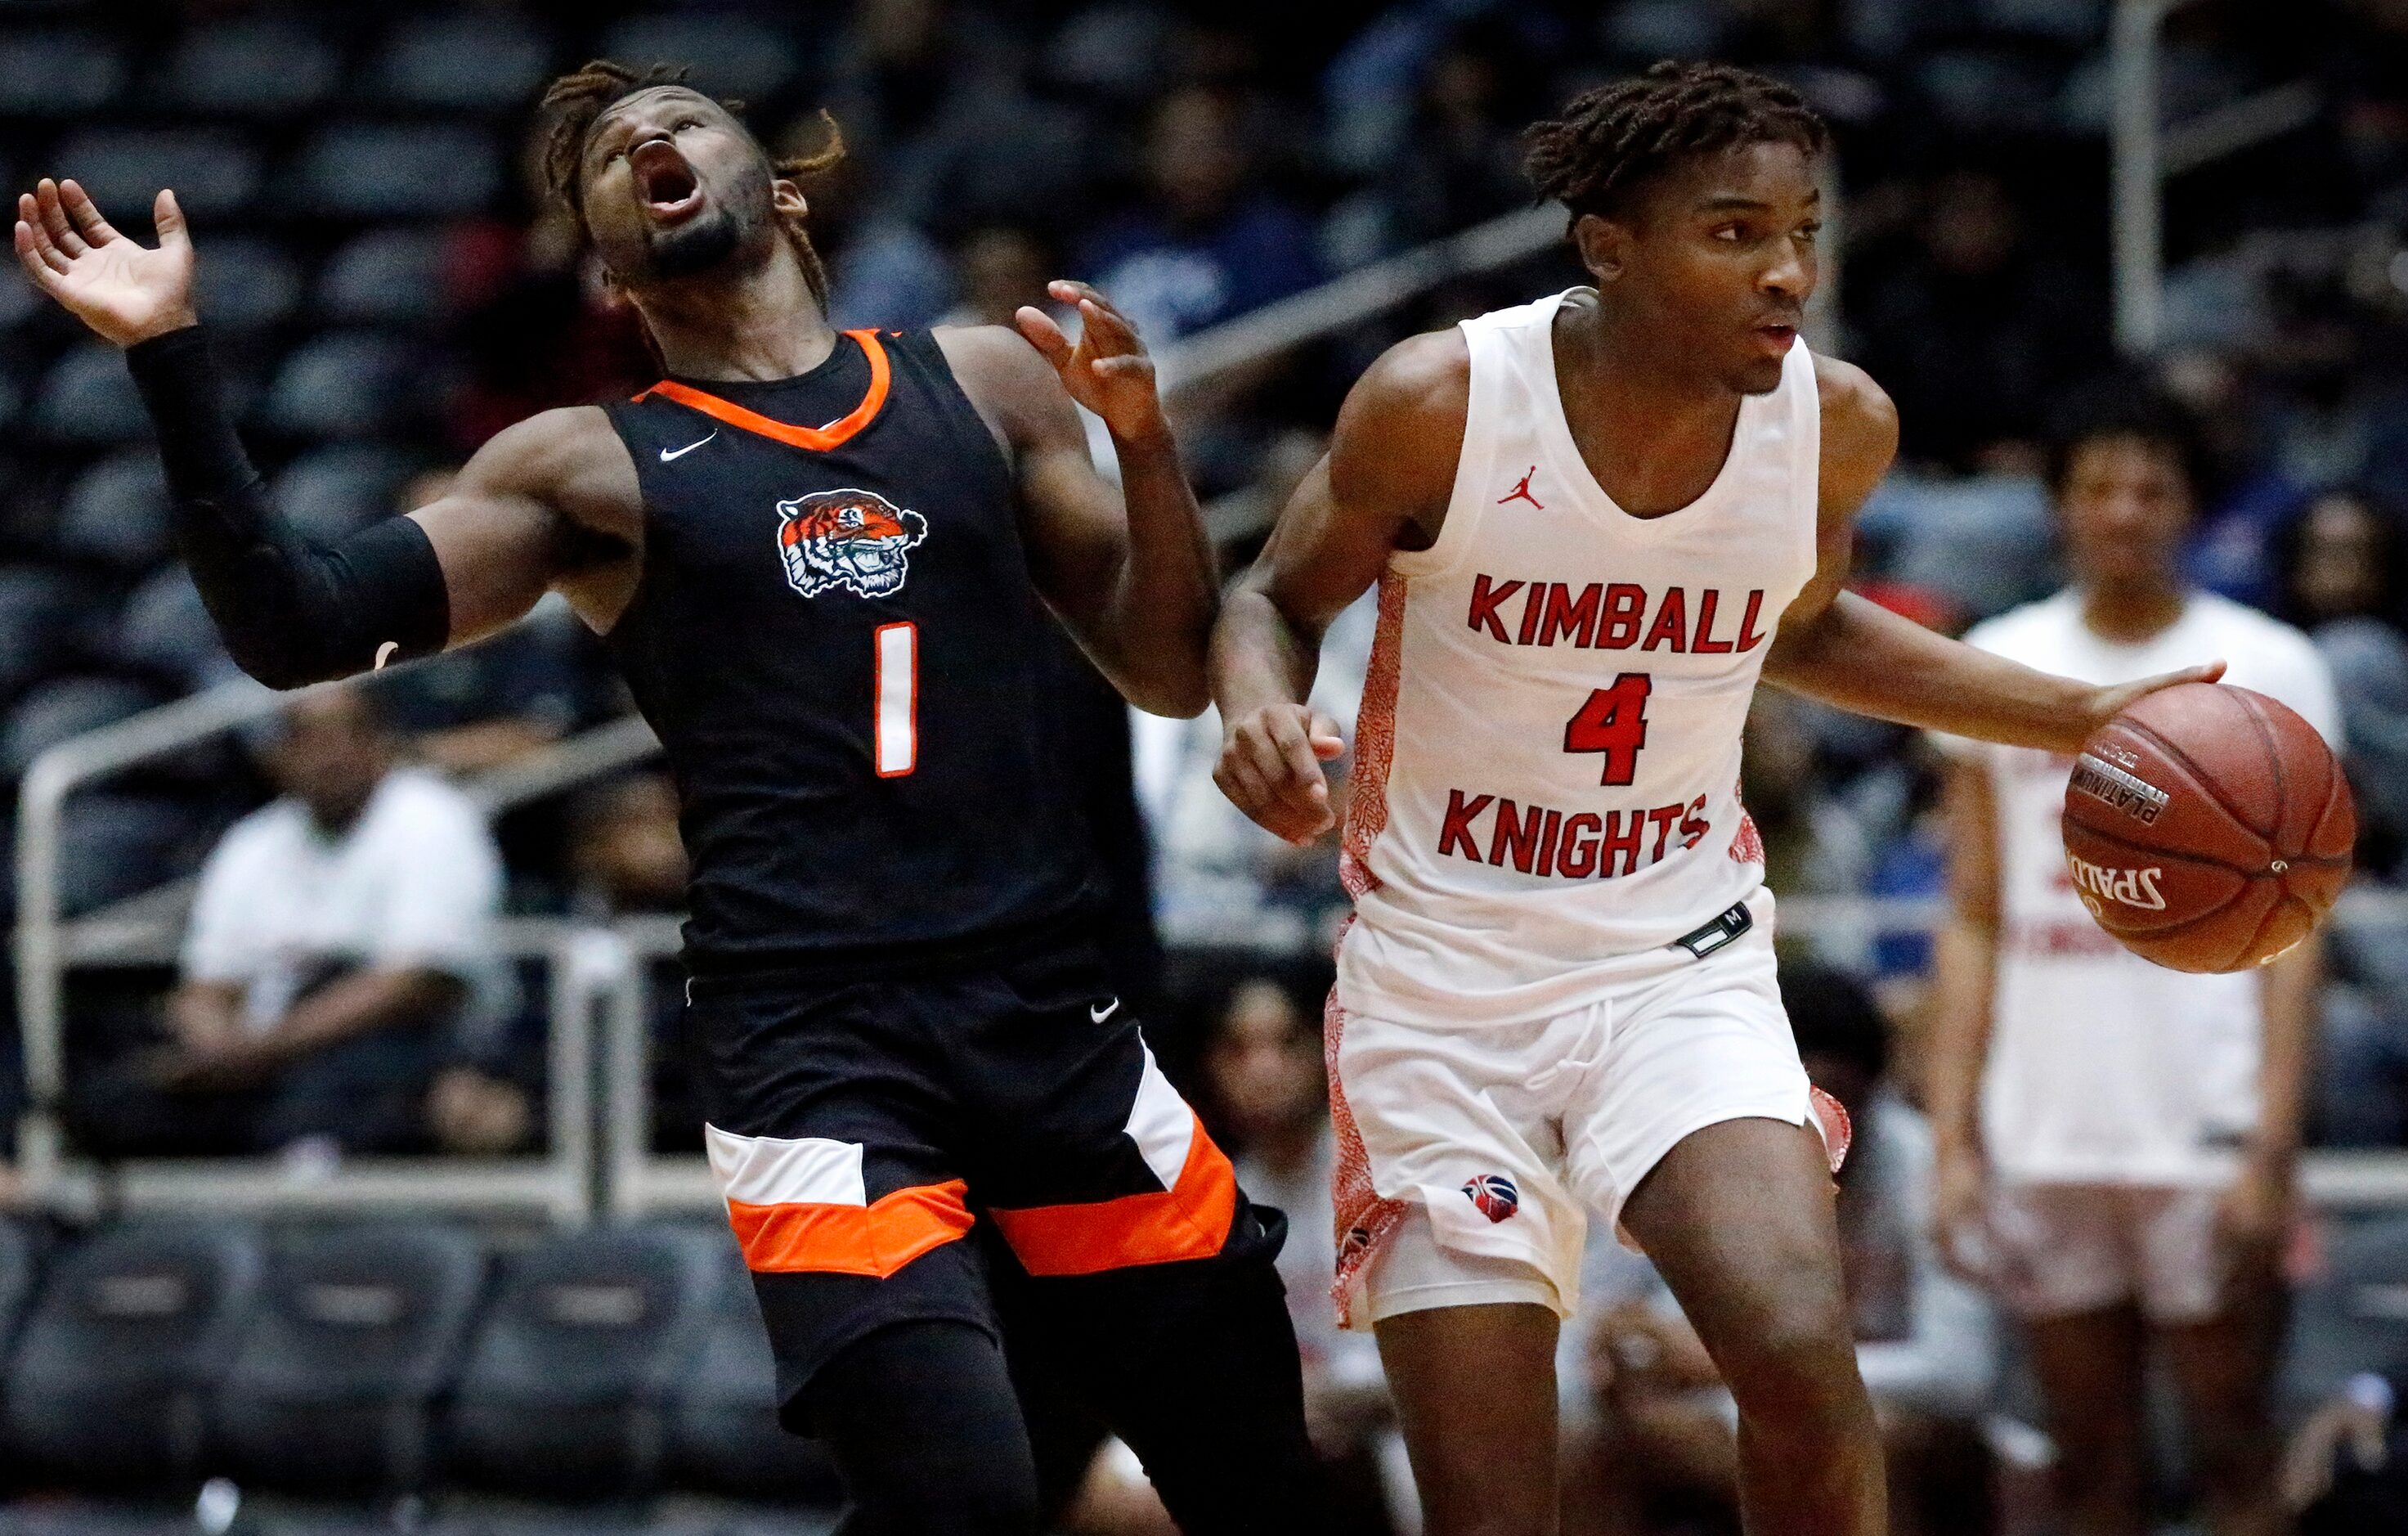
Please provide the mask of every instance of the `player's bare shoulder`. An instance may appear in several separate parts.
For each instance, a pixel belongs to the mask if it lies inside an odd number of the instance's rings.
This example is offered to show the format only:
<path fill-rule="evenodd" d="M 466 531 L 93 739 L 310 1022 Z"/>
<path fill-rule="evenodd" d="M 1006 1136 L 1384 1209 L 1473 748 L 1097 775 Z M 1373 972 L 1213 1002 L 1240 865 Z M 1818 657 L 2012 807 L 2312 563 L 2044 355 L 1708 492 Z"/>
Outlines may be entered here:
<path fill-rule="evenodd" d="M 1442 525 L 1465 436 L 1470 390 L 1469 349 L 1460 329 L 1452 328 L 1413 336 L 1389 348 L 1356 382 L 1348 395 L 1332 435 L 1327 466 L 1332 497 L 1342 508 L 1383 509 L 1412 523 L 1420 535 L 1411 542 L 1421 548 L 1435 540 Z"/>
<path fill-rule="evenodd" d="M 640 535 L 642 523 L 641 493 L 633 459 L 604 410 L 595 405 L 547 409 L 505 428 L 480 448 L 461 472 L 463 491 L 533 500 L 591 532 L 633 539 Z"/>
<path fill-rule="evenodd" d="M 1017 332 L 1001 324 L 936 326 L 929 332 L 965 395 L 1007 455 L 1041 428 L 1079 432 L 1070 401 L 1051 364 Z"/>
<path fill-rule="evenodd" d="M 1899 433 L 1898 411 L 1888 395 L 1861 366 L 1818 353 L 1813 358 L 1821 409 L 1821 502 L 1827 513 L 1852 514 L 1873 491 L 1895 457 Z"/>

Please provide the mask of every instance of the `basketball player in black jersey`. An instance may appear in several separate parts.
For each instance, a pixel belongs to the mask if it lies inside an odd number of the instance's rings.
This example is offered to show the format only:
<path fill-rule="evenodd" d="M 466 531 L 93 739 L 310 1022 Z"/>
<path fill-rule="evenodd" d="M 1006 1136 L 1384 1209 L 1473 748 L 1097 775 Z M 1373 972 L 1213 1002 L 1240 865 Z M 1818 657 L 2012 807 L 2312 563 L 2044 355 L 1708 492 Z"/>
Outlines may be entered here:
<path fill-rule="evenodd" d="M 1190 1532 L 1302 1529 L 1313 1519 L 1296 1351 L 1272 1263 L 1284 1223 L 1238 1192 L 1228 1162 L 1154 1064 L 1092 941 L 1090 851 L 1048 756 L 1041 680 L 1057 617 L 1132 702 L 1182 716 L 1201 709 L 1214 596 L 1206 542 L 1138 337 L 1097 293 L 1057 283 L 1084 323 L 1075 344 L 1034 309 L 1010 329 L 835 333 L 797 184 L 729 110 L 665 72 L 593 65 L 552 88 L 552 179 L 647 327 L 666 376 L 629 402 L 547 411 L 496 435 L 439 502 L 326 548 L 280 525 L 232 428 L 190 299 L 194 255 L 171 192 L 156 200 L 157 249 L 115 233 L 73 181 L 21 198 L 14 242 L 34 281 L 126 353 L 158 429 L 186 560 L 234 658 L 262 682 L 291 688 L 480 639 L 558 589 L 611 647 L 678 779 L 692 867 L 688 1038 L 708 1110 L 710 1151 L 776 1348 L 787 1423 L 832 1443 L 865 1532 L 1035 1532 L 1043 1495 L 1001 1343 L 996 1289 L 1011 1286 L 1015 1337 L 1140 1454 L 1170 1511 Z M 1117 495 L 1092 468 L 1074 399 L 1110 427 L 1124 479 Z"/>

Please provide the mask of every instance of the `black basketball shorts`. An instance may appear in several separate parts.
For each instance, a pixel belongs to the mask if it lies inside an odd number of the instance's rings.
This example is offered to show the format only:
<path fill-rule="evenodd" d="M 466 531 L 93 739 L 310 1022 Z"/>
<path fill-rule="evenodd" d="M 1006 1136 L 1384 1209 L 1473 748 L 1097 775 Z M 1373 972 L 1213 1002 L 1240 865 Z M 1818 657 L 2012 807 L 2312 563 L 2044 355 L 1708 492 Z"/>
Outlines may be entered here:
<path fill-rule="evenodd" d="M 1095 948 L 1074 941 L 939 974 L 833 981 L 776 974 L 697 977 L 690 986 L 685 1029 L 705 1110 L 708 1155 L 759 1295 L 778 1360 L 781 1400 L 791 1405 L 818 1368 L 850 1342 L 890 1322 L 960 1319 L 999 1335 L 992 1287 L 973 1228 L 981 1221 L 1036 1282 L 1219 1256 L 1236 1229 L 1259 1237 L 1226 1156 L 1156 1065 Z"/>

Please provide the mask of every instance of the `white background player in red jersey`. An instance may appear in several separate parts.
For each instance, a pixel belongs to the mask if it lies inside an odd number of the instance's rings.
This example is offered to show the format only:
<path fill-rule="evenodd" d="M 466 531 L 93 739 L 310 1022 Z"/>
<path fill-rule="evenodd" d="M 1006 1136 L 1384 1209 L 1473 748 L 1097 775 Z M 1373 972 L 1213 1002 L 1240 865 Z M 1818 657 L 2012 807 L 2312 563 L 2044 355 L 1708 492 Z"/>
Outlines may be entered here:
<path fill-rule="evenodd" d="M 2185 1413 L 2191 1469 L 2213 1536 L 2256 1536 L 2283 1529 L 2268 1400 L 2283 1318 L 2279 1262 L 2301 1127 L 2320 956 L 2314 938 L 2257 972 L 2189 976 L 2141 961 L 2091 923 L 2069 875 L 2059 826 L 2071 764 L 2050 754 L 1959 743 L 1948 791 L 1953 917 L 1938 950 L 1939 1026 L 1931 1092 L 1942 1238 L 2023 1323 L 2059 1459 L 2069 1529 L 2085 1536 L 2140 1536 L 2151 1528 L 2144 1405 L 2148 1357 L 2163 1358 Z M 2077 403 L 2054 478 L 2057 523 L 2073 586 L 1976 626 L 1968 643 L 2031 665 L 2101 682 L 2134 678 L 2207 655 L 2229 658 L 2228 680 L 2288 704 L 2339 749 L 2340 713 L 2327 668 L 2308 637 L 2253 610 L 2186 587 L 2180 559 L 2193 505 L 2188 433 L 2171 408 L 2128 387 Z"/>
<path fill-rule="evenodd" d="M 1375 1326 L 1433 1536 L 1556 1529 L 1555 1337 L 1573 1303 L 1587 1212 L 1620 1225 L 1654 1259 L 1721 1369 L 1740 1407 L 1742 1510 L 1758 1536 L 1885 1531 L 1879 1440 L 1857 1372 L 1838 1256 L 1828 1154 L 1775 988 L 1760 852 L 1736 795 L 1742 726 L 1758 676 L 1848 710 L 1973 738 L 2065 753 L 2148 686 L 2214 675 L 2212 668 L 2112 689 L 2064 681 L 1959 645 L 1845 594 L 1853 519 L 1895 452 L 1895 411 L 1864 373 L 1799 347 L 1796 332 L 1814 282 L 1821 125 L 1787 88 L 1722 66 L 1670 65 L 1584 96 L 1530 135 L 1533 180 L 1572 212 L 1572 237 L 1596 284 L 1397 345 L 1351 391 L 1326 461 L 1305 481 L 1215 633 L 1215 691 L 1227 731 L 1217 780 L 1239 806 L 1274 833 L 1310 840 L 1332 822 L 1321 763 L 1342 751 L 1333 725 L 1305 706 L 1325 625 L 1376 580 L 1382 618 L 1361 715 L 1342 868 L 1358 913 L 1341 946 L 1328 1039 L 1340 1149 L 1341 1292 L 1352 1324 Z"/>

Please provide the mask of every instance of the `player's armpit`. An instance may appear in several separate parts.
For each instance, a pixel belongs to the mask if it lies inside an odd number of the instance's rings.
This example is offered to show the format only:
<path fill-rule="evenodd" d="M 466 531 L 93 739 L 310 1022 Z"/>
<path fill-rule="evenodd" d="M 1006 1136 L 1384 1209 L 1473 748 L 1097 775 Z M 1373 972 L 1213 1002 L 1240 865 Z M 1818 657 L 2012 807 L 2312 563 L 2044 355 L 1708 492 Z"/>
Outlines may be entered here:
<path fill-rule="evenodd" d="M 552 587 L 561 589 L 591 628 L 607 633 L 631 598 L 641 567 L 642 498 L 633 461 L 601 409 L 584 406 L 546 411 L 504 430 L 477 451 L 444 497 L 409 514 L 435 550 L 450 596 L 449 645 L 468 644 L 517 621 Z"/>

